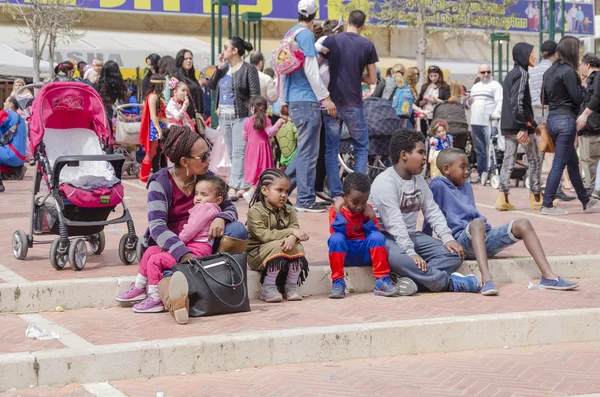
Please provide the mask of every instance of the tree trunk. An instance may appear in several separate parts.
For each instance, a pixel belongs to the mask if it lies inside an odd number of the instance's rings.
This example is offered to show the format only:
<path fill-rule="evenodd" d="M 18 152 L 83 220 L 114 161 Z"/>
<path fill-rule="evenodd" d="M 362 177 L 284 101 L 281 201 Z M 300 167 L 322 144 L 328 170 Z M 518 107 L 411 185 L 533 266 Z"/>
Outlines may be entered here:
<path fill-rule="evenodd" d="M 49 55 L 50 75 L 49 73 L 51 80 L 54 76 L 55 52 L 56 42 L 56 38 L 54 35 L 50 34 L 49 40 L 48 43 Z"/>
<path fill-rule="evenodd" d="M 426 66 L 427 33 L 427 28 L 424 19 L 424 12 L 423 8 L 419 3 L 418 7 L 417 18 L 417 36 L 416 55 L 417 67 L 420 72 L 420 83 L 422 84 L 427 81 Z"/>
<path fill-rule="evenodd" d="M 32 50 L 33 68 L 33 79 L 34 83 L 36 83 L 40 82 L 40 64 L 39 47 L 38 49 L 39 42 L 39 38 L 34 36 L 33 34 L 32 41 L 32 46 L 33 52 Z"/>

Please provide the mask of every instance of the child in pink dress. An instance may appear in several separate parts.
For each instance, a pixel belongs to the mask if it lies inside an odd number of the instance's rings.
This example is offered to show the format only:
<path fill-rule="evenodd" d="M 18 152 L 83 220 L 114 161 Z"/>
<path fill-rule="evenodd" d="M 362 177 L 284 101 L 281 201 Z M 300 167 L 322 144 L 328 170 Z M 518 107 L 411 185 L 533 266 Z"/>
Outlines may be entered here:
<path fill-rule="evenodd" d="M 275 125 L 272 125 L 270 120 L 267 116 L 267 112 L 268 104 L 266 99 L 260 96 L 256 96 L 251 99 L 250 104 L 253 115 L 247 119 L 244 125 L 242 138 L 247 142 L 245 155 L 244 182 L 253 186 L 247 192 L 243 194 L 244 199 L 249 202 L 253 196 L 261 174 L 267 169 L 274 167 L 273 154 L 270 142 L 270 138 L 276 135 L 280 129 L 288 120 L 286 116 L 281 116 Z"/>
<path fill-rule="evenodd" d="M 212 254 L 212 243 L 208 237 L 210 226 L 215 217 L 222 211 L 219 206 L 227 196 L 228 185 L 221 179 L 213 175 L 207 175 L 195 185 L 194 207 L 188 211 L 190 216 L 179 234 L 179 238 L 192 252 L 197 258 Z M 127 290 L 115 299 L 120 302 L 126 302 L 143 301 L 133 306 L 133 311 L 140 313 L 151 313 L 164 311 L 158 291 L 158 283 L 162 278 L 163 271 L 171 269 L 177 262 L 168 251 L 155 254 L 162 255 L 164 259 L 149 261 L 149 255 L 144 255 L 140 264 L 139 272 L 134 283 Z"/>
<path fill-rule="evenodd" d="M 186 126 L 193 130 L 196 128 L 194 122 L 186 111 L 189 105 L 188 86 L 183 82 L 179 81 L 173 77 L 169 81 L 168 85 L 173 93 L 169 101 L 166 109 L 166 113 L 168 125 L 175 125 Z"/>

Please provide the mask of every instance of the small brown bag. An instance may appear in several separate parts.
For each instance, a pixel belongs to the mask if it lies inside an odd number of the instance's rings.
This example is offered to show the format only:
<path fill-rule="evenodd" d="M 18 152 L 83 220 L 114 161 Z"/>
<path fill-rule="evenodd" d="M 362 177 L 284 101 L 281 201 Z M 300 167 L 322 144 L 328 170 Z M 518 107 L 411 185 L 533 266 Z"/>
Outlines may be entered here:
<path fill-rule="evenodd" d="M 547 130 L 547 126 L 544 121 L 537 126 L 536 133 L 538 137 L 538 148 L 540 152 L 549 153 L 555 153 L 555 148 L 554 143 L 549 135 Z M 544 118 L 544 88 L 542 83 L 542 118 Z"/>

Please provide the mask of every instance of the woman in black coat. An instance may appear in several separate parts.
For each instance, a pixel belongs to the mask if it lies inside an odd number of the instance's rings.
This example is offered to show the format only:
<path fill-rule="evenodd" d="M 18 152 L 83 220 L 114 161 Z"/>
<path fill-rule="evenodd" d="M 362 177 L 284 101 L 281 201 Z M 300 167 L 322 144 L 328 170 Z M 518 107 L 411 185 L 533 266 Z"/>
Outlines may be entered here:
<path fill-rule="evenodd" d="M 246 119 L 250 116 L 249 101 L 253 96 L 260 96 L 260 83 L 258 71 L 254 66 L 243 61 L 244 53 L 253 49 L 251 44 L 238 37 L 232 37 L 223 45 L 223 52 L 219 55 L 217 68 L 209 82 L 210 90 L 216 90 L 215 99 L 219 117 L 220 125 L 228 151 L 232 157 L 232 166 L 229 184 L 231 188 L 229 194 L 232 199 L 239 198 L 249 187 L 244 182 L 244 166 L 246 143 L 242 138 L 243 128 Z"/>

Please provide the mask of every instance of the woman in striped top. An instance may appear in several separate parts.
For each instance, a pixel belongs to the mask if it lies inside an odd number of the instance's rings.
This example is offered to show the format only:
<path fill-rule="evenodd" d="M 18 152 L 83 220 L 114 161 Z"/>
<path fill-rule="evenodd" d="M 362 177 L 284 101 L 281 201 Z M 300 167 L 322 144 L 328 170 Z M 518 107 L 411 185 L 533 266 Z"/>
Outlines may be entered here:
<path fill-rule="evenodd" d="M 182 242 L 178 236 L 189 217 L 189 211 L 194 205 L 194 185 L 206 176 L 212 174 L 209 170 L 210 153 L 207 143 L 196 132 L 185 126 L 173 125 L 164 130 L 163 151 L 175 167 L 162 169 L 151 177 L 148 186 L 148 228 L 143 239 L 143 246 L 146 250 L 141 260 L 139 273 L 133 285 L 125 292 L 119 295 L 118 301 L 125 302 L 144 301 L 134 306 L 135 312 L 159 312 L 164 310 L 157 288 L 149 288 L 146 294 L 146 286 L 156 287 L 163 274 L 150 274 L 147 270 L 158 268 L 160 266 L 153 266 L 153 261 L 160 261 L 162 267 L 171 267 L 178 263 L 182 263 L 194 258 L 196 254 Z M 208 238 L 219 239 L 225 235 L 242 240 L 247 240 L 247 231 L 243 224 L 237 221 L 237 211 L 231 200 L 225 199 L 220 205 L 221 211 L 211 223 Z"/>

